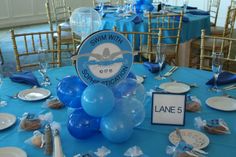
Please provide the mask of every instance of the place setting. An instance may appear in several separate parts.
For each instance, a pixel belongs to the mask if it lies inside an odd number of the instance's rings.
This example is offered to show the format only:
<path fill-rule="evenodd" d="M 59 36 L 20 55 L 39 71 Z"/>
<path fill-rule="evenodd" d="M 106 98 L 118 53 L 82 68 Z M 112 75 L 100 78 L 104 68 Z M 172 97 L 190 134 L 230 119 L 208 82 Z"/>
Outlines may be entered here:
<path fill-rule="evenodd" d="M 25 89 L 20 91 L 13 95 L 6 95 L 10 98 L 15 99 L 19 99 L 25 101 L 36 101 L 43 100 L 51 96 L 51 92 L 49 89 L 45 89 L 52 84 L 51 83 L 49 76 L 47 75 L 47 71 L 49 64 L 49 55 L 47 51 L 41 47 L 38 50 L 38 59 L 39 69 L 38 71 L 41 76 L 44 79 L 40 82 L 39 83 L 38 79 L 32 71 L 27 71 L 15 73 L 10 76 L 11 81 L 14 82 L 31 86 L 31 88 Z"/>
<path fill-rule="evenodd" d="M 27 157 L 27 156 L 26 152 L 22 149 L 17 147 L 1 147 L 0 150 L 0 156 L 3 157 Z"/>
<path fill-rule="evenodd" d="M 214 52 L 212 56 L 213 57 L 212 62 L 212 64 L 213 78 L 208 81 L 207 81 L 206 85 L 212 86 L 208 89 L 212 92 L 216 93 L 218 95 L 208 98 L 206 101 L 207 106 L 211 107 L 211 108 L 223 111 L 235 111 L 236 109 L 236 101 L 235 97 L 234 97 L 229 94 L 225 92 L 228 91 L 233 90 L 235 89 L 236 75 L 229 72 L 221 72 L 224 70 L 222 70 L 224 62 L 223 57 L 223 53 L 219 52 Z M 219 86 L 224 86 L 220 88 Z M 231 85 L 226 85 L 229 84 Z"/>
<path fill-rule="evenodd" d="M 15 115 L 8 113 L 0 113 L 0 131 L 7 129 L 15 124 L 17 119 Z"/>

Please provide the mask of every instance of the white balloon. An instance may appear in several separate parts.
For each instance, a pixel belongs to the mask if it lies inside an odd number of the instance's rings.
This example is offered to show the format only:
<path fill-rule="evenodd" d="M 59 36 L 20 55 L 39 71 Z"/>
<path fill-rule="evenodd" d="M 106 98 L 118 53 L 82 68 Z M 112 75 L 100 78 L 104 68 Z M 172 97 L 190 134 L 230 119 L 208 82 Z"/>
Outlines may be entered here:
<path fill-rule="evenodd" d="M 71 16 L 70 19 L 70 23 L 72 31 L 78 35 L 81 36 L 82 40 L 84 39 L 88 36 L 94 32 L 95 32 L 101 29 L 101 27 L 100 29 L 102 23 L 100 14 L 95 10 L 93 8 L 85 7 L 80 7 L 82 8 L 78 8 L 73 11 Z"/>

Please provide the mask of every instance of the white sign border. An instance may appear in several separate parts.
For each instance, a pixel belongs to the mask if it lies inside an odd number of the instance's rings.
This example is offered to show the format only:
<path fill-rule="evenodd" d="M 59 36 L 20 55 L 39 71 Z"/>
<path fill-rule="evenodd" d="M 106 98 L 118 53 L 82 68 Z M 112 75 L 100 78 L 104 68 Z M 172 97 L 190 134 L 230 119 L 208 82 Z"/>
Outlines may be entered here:
<path fill-rule="evenodd" d="M 184 126 L 185 124 L 186 110 L 185 112 L 186 104 L 186 94 L 179 94 L 167 93 L 157 92 L 153 92 L 152 95 L 152 99 L 151 114 L 151 124 L 154 125 L 163 125 L 178 126 Z M 183 112 L 184 110 L 183 115 L 184 113 L 183 117 L 182 124 L 173 124 L 157 122 L 153 122 L 153 118 L 154 102 L 154 96 L 157 95 L 167 95 L 171 96 L 174 95 L 178 95 L 182 96 L 181 95 L 185 97 L 184 99 Z"/>

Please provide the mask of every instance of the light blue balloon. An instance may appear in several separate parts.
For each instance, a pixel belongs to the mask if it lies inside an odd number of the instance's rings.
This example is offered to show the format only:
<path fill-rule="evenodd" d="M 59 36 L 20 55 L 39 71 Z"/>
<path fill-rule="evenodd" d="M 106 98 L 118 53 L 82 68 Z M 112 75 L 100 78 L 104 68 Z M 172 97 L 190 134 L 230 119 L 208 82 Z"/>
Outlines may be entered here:
<path fill-rule="evenodd" d="M 106 116 L 104 117 L 102 117 L 100 125 L 100 130 L 104 137 L 106 137 L 110 142 L 117 143 L 121 143 L 126 141 L 129 139 L 133 132 L 133 125 L 131 120 L 125 115 L 116 111 L 117 110 L 114 110 Z"/>
<path fill-rule="evenodd" d="M 94 84 L 87 87 L 84 91 L 81 98 L 81 104 L 86 113 L 90 115 L 91 116 L 98 117 L 102 117 L 111 112 L 113 108 L 115 103 L 115 99 L 112 91 L 106 86 L 100 83 L 96 84 Z"/>
<path fill-rule="evenodd" d="M 115 105 L 116 103 L 115 109 L 116 111 L 126 115 L 130 120 L 131 118 L 134 127 L 136 127 L 138 126 L 144 121 L 145 117 L 145 109 L 143 103 L 138 100 L 134 98 L 122 98 L 117 100 L 116 101 Z"/>

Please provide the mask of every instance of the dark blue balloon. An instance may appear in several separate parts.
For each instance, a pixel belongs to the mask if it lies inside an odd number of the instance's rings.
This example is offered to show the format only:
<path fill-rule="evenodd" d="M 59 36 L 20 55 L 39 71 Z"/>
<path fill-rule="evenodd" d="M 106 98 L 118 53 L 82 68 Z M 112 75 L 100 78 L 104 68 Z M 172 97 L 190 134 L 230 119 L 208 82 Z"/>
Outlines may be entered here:
<path fill-rule="evenodd" d="M 70 114 L 67 125 L 68 130 L 70 134 L 74 137 L 78 139 L 86 139 L 94 135 L 99 132 L 100 123 L 100 119 L 98 118 L 93 117 L 88 115 L 82 108 L 78 108 L 80 109 L 77 109 L 73 112 Z"/>
<path fill-rule="evenodd" d="M 81 96 L 83 92 L 87 86 L 82 82 L 78 76 L 68 76 L 66 77 L 60 81 L 57 87 L 57 95 L 60 101 L 66 106 L 74 108 L 78 108 L 81 107 Z"/>

